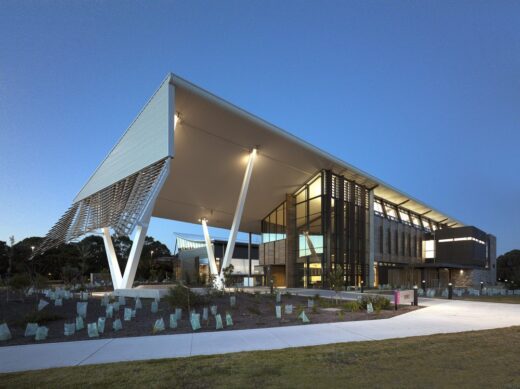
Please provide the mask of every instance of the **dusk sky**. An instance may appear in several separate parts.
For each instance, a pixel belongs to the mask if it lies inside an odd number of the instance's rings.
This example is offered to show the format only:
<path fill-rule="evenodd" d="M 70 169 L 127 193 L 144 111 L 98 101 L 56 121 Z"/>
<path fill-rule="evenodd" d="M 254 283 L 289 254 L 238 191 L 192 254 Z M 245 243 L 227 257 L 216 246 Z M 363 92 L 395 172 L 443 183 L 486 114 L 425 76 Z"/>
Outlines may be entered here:
<path fill-rule="evenodd" d="M 74 197 L 168 73 L 173 72 L 458 219 L 497 236 L 498 254 L 520 247 L 520 1 L 162 1 L 0 1 L 0 240 L 45 235 L 71 204 Z M 154 218 L 148 233 L 173 248 L 173 232 L 201 233 L 201 226 Z M 212 231 L 215 236 L 226 237 L 225 231 Z"/>

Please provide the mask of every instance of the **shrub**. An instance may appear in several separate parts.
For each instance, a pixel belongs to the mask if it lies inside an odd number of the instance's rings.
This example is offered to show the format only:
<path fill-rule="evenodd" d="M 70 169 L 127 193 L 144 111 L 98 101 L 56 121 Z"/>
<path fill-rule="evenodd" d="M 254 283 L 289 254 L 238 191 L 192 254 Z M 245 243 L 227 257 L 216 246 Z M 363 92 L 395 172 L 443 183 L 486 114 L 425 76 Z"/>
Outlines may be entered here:
<path fill-rule="evenodd" d="M 255 315 L 261 315 L 261 312 L 259 308 L 257 307 L 249 306 L 247 309 L 249 312 Z"/>
<path fill-rule="evenodd" d="M 22 292 L 24 293 L 30 288 L 31 284 L 31 280 L 29 274 L 25 273 L 17 273 L 12 276 L 9 281 L 9 286 L 14 290 L 18 292 Z"/>
<path fill-rule="evenodd" d="M 25 315 L 19 323 L 22 326 L 26 326 L 27 323 L 37 323 L 40 325 L 50 322 L 64 319 L 64 317 L 51 312 L 41 311 L 35 311 Z"/>
<path fill-rule="evenodd" d="M 204 303 L 204 299 L 199 295 L 194 293 L 188 288 L 182 285 L 177 285 L 169 289 L 169 293 L 165 296 L 165 300 L 169 306 L 173 309 L 177 307 L 181 308 L 188 311 L 193 307 L 202 305 Z"/>
<path fill-rule="evenodd" d="M 350 312 L 356 312 L 360 310 L 361 308 L 361 306 L 359 302 L 357 301 L 350 301 L 343 304 L 343 309 Z"/>
<path fill-rule="evenodd" d="M 39 274 L 36 274 L 33 281 L 33 287 L 37 290 L 42 290 L 47 288 L 49 284 L 49 281 L 47 277 L 43 275 Z"/>
<path fill-rule="evenodd" d="M 389 300 L 386 297 L 378 295 L 374 295 L 370 296 L 363 296 L 359 303 L 362 309 L 366 309 L 368 303 L 372 303 L 374 310 L 378 311 L 383 309 L 387 309 L 389 308 L 391 304 Z"/>

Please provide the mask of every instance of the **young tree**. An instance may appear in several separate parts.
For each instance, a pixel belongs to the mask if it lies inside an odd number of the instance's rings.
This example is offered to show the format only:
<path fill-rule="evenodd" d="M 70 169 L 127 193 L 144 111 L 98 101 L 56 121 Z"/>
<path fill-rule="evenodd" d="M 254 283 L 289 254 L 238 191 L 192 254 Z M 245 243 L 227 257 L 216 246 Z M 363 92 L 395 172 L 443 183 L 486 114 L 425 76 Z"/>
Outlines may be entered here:
<path fill-rule="evenodd" d="M 336 265 L 332 271 L 331 271 L 329 280 L 332 288 L 335 292 L 335 299 L 337 305 L 338 303 L 338 293 L 344 289 L 344 273 L 342 268 L 340 265 Z"/>
<path fill-rule="evenodd" d="M 231 264 L 229 265 L 223 269 L 224 283 L 227 288 L 231 288 L 233 285 L 233 280 L 232 275 L 234 271 L 234 266 Z"/>

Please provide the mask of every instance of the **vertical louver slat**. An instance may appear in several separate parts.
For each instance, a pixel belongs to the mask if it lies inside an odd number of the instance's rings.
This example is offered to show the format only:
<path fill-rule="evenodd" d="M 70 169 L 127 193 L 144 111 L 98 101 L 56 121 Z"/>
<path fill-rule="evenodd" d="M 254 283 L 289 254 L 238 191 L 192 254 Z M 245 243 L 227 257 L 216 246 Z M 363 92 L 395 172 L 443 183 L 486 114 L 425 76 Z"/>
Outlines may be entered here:
<path fill-rule="evenodd" d="M 143 214 L 161 175 L 165 174 L 168 159 L 164 159 L 98 192 L 73 204 L 52 228 L 41 243 L 34 251 L 32 257 L 42 254 L 48 250 L 100 228 L 107 227 L 112 227 L 117 235 L 130 235 Z"/>

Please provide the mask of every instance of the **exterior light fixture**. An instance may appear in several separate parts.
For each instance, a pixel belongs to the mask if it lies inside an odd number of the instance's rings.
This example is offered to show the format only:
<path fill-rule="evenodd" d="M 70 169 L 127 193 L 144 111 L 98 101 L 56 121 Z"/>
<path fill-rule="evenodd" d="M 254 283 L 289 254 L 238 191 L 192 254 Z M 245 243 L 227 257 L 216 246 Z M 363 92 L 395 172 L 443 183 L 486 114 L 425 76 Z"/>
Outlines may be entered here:
<path fill-rule="evenodd" d="M 179 112 L 176 112 L 174 116 L 174 128 L 176 128 L 177 124 L 181 122 L 181 116 Z"/>

